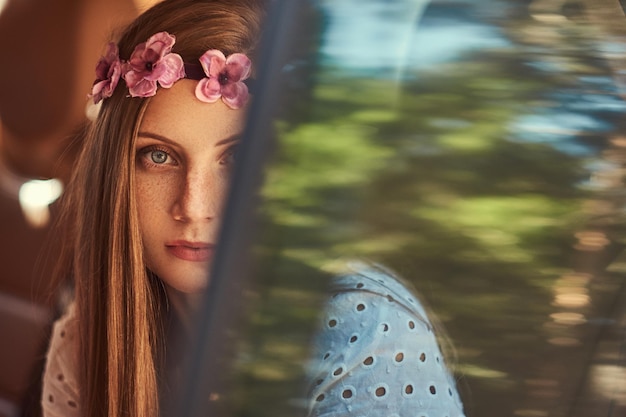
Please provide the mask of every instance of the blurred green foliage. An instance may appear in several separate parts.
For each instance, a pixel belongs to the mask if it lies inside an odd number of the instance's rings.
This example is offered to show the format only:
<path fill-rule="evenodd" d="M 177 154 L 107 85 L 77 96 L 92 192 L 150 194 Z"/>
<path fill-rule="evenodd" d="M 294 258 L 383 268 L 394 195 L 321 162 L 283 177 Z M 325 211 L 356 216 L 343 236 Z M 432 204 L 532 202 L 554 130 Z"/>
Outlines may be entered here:
<path fill-rule="evenodd" d="M 600 160 L 611 130 L 583 135 L 544 135 L 528 141 L 514 129 L 521 116 L 546 114 L 567 107 L 568 101 L 598 87 L 584 84 L 583 76 L 602 78 L 611 85 L 611 73 L 588 42 L 595 29 L 576 22 L 549 29 L 523 15 L 495 22 L 511 43 L 508 48 L 475 51 L 431 70 L 407 70 L 403 80 L 357 75 L 341 67 L 321 67 L 315 74 L 316 81 L 307 106 L 298 106 L 298 114 L 276 123 L 278 149 L 267 170 L 261 205 L 262 225 L 256 249 L 260 284 L 258 311 L 252 316 L 249 338 L 242 342 L 241 389 L 233 394 L 243 415 L 267 416 L 292 415 L 303 406 L 299 399 L 306 393 L 300 382 L 310 337 L 328 276 L 340 271 L 344 259 L 360 258 L 385 264 L 412 282 L 443 323 L 458 354 L 455 364 L 470 415 L 510 415 L 526 401 L 524 380 L 536 378 L 542 366 L 555 372 L 554 379 L 569 378 L 567 361 L 560 365 L 548 364 L 556 358 L 580 358 L 584 351 L 560 350 L 546 342 L 550 336 L 544 325 L 556 308 L 553 304 L 555 283 L 562 275 L 573 271 L 574 236 L 588 220 L 582 206 L 595 195 L 585 184 L 590 176 L 590 162 Z M 589 107 L 584 114 L 615 127 L 616 112 Z M 560 72 L 544 71 L 530 65 L 562 56 Z M 528 35 L 533 30 L 552 30 L 555 36 L 542 43 Z M 567 152 L 562 143 L 586 147 L 583 153 Z M 550 416 L 564 415 L 568 405 L 550 409 Z"/>

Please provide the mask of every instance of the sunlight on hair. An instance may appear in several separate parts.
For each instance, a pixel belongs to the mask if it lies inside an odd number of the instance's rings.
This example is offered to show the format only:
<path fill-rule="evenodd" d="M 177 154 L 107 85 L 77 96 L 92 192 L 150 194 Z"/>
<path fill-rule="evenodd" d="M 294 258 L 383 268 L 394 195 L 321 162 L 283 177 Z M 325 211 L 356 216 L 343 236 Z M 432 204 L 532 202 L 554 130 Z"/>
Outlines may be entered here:
<path fill-rule="evenodd" d="M 0 16 L 8 3 L 8 0 L 0 0 Z"/>
<path fill-rule="evenodd" d="M 162 0 L 133 0 L 133 2 L 138 10 L 141 12 L 146 10 L 148 9 L 157 3 L 158 3 Z"/>
<path fill-rule="evenodd" d="M 48 180 L 33 180 L 25 182 L 19 189 L 19 202 L 26 219 L 31 226 L 36 227 L 44 227 L 50 221 L 50 216 L 49 205 L 60 197 L 63 190 L 63 186 L 60 180 L 56 179 L 50 179 Z"/>

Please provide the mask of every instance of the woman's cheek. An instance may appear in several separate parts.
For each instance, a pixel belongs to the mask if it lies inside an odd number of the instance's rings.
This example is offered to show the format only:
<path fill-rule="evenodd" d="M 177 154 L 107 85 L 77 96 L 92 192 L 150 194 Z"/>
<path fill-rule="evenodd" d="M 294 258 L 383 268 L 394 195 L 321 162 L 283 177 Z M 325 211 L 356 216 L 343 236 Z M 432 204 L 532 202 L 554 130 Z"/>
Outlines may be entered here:
<path fill-rule="evenodd" d="M 169 174 L 151 174 L 143 173 L 137 176 L 136 196 L 138 205 L 138 209 L 140 216 L 154 216 L 160 214 L 164 211 L 168 211 L 171 205 L 175 203 L 177 196 L 183 185 L 176 175 Z"/>

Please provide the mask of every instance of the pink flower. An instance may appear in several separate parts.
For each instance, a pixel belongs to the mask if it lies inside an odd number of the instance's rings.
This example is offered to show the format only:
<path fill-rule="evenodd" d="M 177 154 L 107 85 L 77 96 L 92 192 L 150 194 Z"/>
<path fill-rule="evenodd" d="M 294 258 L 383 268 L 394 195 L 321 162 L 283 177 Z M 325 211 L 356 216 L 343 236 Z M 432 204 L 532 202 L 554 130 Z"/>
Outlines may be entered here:
<path fill-rule="evenodd" d="M 156 94 L 157 84 L 165 88 L 169 88 L 177 81 L 185 76 L 183 59 L 179 54 L 171 53 L 172 48 L 175 42 L 175 37 L 165 32 L 160 32 L 150 37 L 147 41 L 136 46 L 127 65 L 127 70 L 124 76 L 131 96 L 136 97 L 149 97 Z"/>
<path fill-rule="evenodd" d="M 221 97 L 224 102 L 230 107 L 234 109 L 238 109 L 246 103 L 249 94 L 247 86 L 243 81 L 249 77 L 251 68 L 251 61 L 246 55 L 239 53 L 235 53 L 226 57 L 220 50 L 208 50 L 199 59 L 203 69 L 207 77 L 199 81 L 195 93 L 197 98 L 202 101 L 211 103 L 216 101 Z"/>
<path fill-rule="evenodd" d="M 106 54 L 98 61 L 96 68 L 96 81 L 94 82 L 90 96 L 93 97 L 95 105 L 104 98 L 111 97 L 119 81 L 121 75 L 122 67 L 119 57 L 118 48 L 115 43 L 109 43 Z"/>

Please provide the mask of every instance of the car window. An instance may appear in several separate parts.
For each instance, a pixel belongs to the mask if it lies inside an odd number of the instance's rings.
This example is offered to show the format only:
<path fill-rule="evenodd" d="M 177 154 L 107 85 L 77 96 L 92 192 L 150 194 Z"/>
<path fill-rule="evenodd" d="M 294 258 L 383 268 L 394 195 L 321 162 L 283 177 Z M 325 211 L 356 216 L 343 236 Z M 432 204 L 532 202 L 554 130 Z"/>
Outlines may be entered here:
<path fill-rule="evenodd" d="M 323 319 L 329 281 L 354 260 L 377 263 L 406 280 L 440 326 L 437 336 L 457 384 L 466 415 L 539 417 L 555 416 L 618 415 L 626 410 L 623 345 L 624 255 L 623 181 L 626 141 L 623 135 L 623 33 L 626 22 L 622 9 L 609 2 L 576 2 L 464 0 L 404 1 L 319 1 L 286 6 L 269 19 L 279 43 L 268 49 L 267 77 L 273 81 L 256 98 L 250 126 L 223 236 L 224 247 L 206 303 L 213 316 L 204 323 L 195 353 L 221 370 L 208 376 L 210 390 L 187 393 L 221 404 L 226 415 L 265 416 L 307 415 L 311 399 L 307 397 L 306 372 L 317 327 Z M 220 328 L 219 323 L 242 311 L 243 320 Z M 247 162 L 257 159 L 256 174 Z"/>

